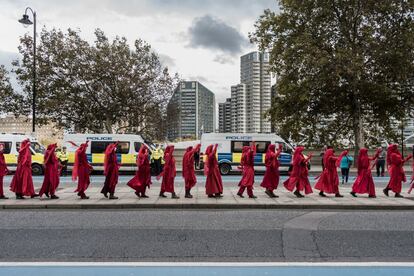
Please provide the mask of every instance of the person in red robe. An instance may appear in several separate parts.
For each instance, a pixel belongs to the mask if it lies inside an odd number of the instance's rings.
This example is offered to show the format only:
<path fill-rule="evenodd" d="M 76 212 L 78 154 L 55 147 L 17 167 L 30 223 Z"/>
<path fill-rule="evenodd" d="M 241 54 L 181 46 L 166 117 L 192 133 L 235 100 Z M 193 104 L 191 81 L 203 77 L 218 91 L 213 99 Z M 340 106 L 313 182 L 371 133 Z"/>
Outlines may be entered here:
<path fill-rule="evenodd" d="M 163 172 L 159 175 L 157 177 L 158 181 L 162 176 L 162 181 L 161 188 L 159 196 L 162 197 L 166 197 L 165 192 L 171 193 L 173 199 L 177 199 L 179 198 L 176 194 L 174 190 L 174 182 L 176 175 L 176 163 L 175 159 L 173 155 L 174 150 L 174 146 L 170 145 L 168 145 L 164 153 L 164 158 L 165 162 Z"/>
<path fill-rule="evenodd" d="M 265 193 L 271 198 L 277 198 L 278 196 L 274 194 L 274 190 L 278 187 L 280 175 L 279 170 L 279 166 L 280 164 L 278 158 L 282 151 L 282 144 L 279 144 L 278 152 L 274 152 L 276 147 L 274 144 L 270 144 L 266 152 L 265 161 L 266 171 L 262 181 L 261 186 L 266 189 Z"/>
<path fill-rule="evenodd" d="M 146 194 L 146 189 L 149 188 L 152 183 L 151 180 L 151 167 L 149 159 L 149 152 L 147 147 L 143 144 L 142 144 L 138 153 L 136 161 L 138 168 L 135 175 L 127 184 L 130 187 L 135 190 L 136 195 L 141 198 L 149 198 Z"/>
<path fill-rule="evenodd" d="M 24 196 L 29 196 L 32 198 L 39 196 L 39 195 L 35 193 L 32 176 L 32 167 L 31 169 L 32 161 L 32 155 L 30 147 L 30 139 L 25 139 L 27 140 L 22 141 L 20 146 L 15 175 L 14 175 L 10 186 L 10 190 L 16 194 L 16 199 L 24 199 Z"/>
<path fill-rule="evenodd" d="M 339 191 L 339 180 L 338 176 L 337 169 L 343 156 L 347 154 L 348 151 L 343 151 L 339 157 L 334 155 L 335 151 L 331 148 L 325 152 L 323 158 L 325 167 L 318 180 L 314 188 L 320 191 L 319 196 L 326 197 L 325 193 L 331 194 L 335 194 L 335 197 L 343 197 Z"/>
<path fill-rule="evenodd" d="M 118 184 L 119 172 L 120 165 L 118 162 L 117 154 L 116 153 L 118 142 L 108 145 L 105 151 L 104 164 L 104 170 L 105 180 L 104 185 L 101 192 L 107 199 L 109 194 L 109 199 L 119 199 L 114 195 L 116 186 Z"/>
<path fill-rule="evenodd" d="M 402 188 L 402 183 L 406 181 L 406 176 L 404 171 L 403 166 L 405 162 L 412 158 L 412 155 L 410 155 L 404 159 L 401 154 L 398 150 L 398 144 L 393 144 L 388 147 L 387 156 L 387 165 L 390 176 L 389 182 L 387 186 L 383 191 L 386 196 L 389 196 L 389 191 L 395 192 L 395 197 L 402 198 L 401 192 Z"/>
<path fill-rule="evenodd" d="M 374 157 L 368 157 L 368 150 L 365 148 L 361 148 L 359 152 L 357 164 L 358 168 L 357 177 L 353 185 L 352 190 L 350 194 L 355 197 L 357 197 L 356 193 L 357 194 L 368 194 L 370 198 L 376 198 L 375 186 L 371 172 L 370 162 L 376 160 L 381 152 L 378 149 Z"/>
<path fill-rule="evenodd" d="M 205 186 L 206 190 L 206 193 L 209 198 L 222 198 L 223 188 L 222 178 L 219 170 L 218 161 L 216 156 L 217 152 L 218 144 L 214 145 L 209 145 L 206 149 L 205 153 L 206 159 L 204 166 L 204 174 L 206 177 L 206 182 Z"/>
<path fill-rule="evenodd" d="M 246 189 L 247 189 L 247 193 L 250 199 L 251 198 L 255 198 L 257 197 L 253 194 L 254 176 L 254 158 L 256 154 L 256 146 L 254 142 L 253 142 L 251 146 L 244 146 L 242 150 L 241 166 L 242 172 L 242 177 L 238 185 L 240 187 L 238 192 L 237 194 L 238 196 L 244 198 L 243 194 Z"/>
<path fill-rule="evenodd" d="M 285 188 L 289 191 L 294 193 L 298 198 L 302 198 L 305 196 L 300 192 L 304 191 L 305 194 L 313 193 L 308 177 L 308 165 L 312 157 L 311 153 L 307 158 L 303 154 L 304 147 L 298 145 L 295 149 L 293 156 L 292 165 L 292 169 L 289 176 L 287 180 L 283 183 Z"/>
<path fill-rule="evenodd" d="M 72 174 L 72 180 L 74 181 L 78 180 L 77 188 L 75 191 L 81 199 L 90 199 L 85 193 L 90 184 L 90 172 L 94 169 L 89 163 L 87 159 L 86 150 L 88 146 L 88 141 L 84 142 L 86 143 L 81 144 L 78 148 L 75 153 L 75 160 L 73 169 Z"/>
<path fill-rule="evenodd" d="M 3 151 L 4 151 L 4 144 L 1 143 L 0 146 L 0 199 L 7 199 L 9 198 L 4 195 L 3 186 L 3 177 L 9 173 L 5 159 Z"/>
<path fill-rule="evenodd" d="M 192 146 L 188 147 L 185 152 L 183 156 L 182 165 L 182 175 L 184 179 L 185 183 L 185 198 L 190 198 L 194 197 L 191 194 L 191 189 L 195 186 L 197 181 L 195 173 L 195 166 L 194 157 L 195 153 L 199 151 L 201 144 L 198 144 L 197 146 L 193 148 Z"/>
<path fill-rule="evenodd" d="M 55 152 L 58 144 L 54 144 L 50 144 L 45 152 L 44 157 L 44 169 L 45 167 L 44 176 L 44 180 L 41 188 L 39 192 L 40 198 L 44 194 L 52 199 L 58 199 L 59 197 L 55 195 L 56 190 L 59 184 L 60 168 L 61 166 L 59 160 L 58 160 Z"/>

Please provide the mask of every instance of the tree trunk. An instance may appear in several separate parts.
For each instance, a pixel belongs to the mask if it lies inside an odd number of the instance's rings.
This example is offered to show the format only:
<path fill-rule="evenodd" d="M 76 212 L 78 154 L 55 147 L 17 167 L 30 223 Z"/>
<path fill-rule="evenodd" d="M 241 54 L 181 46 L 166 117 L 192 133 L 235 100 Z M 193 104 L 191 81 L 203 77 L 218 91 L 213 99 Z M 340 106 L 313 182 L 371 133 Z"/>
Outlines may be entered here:
<path fill-rule="evenodd" d="M 363 126 L 363 119 L 362 117 L 360 104 L 357 99 L 356 101 L 355 99 L 354 104 L 355 108 L 353 116 L 353 129 L 355 140 L 354 139 L 355 146 L 354 155 L 355 159 L 354 165 L 357 166 L 357 162 L 356 162 L 359 152 L 361 148 L 365 147 L 365 142 Z"/>
<path fill-rule="evenodd" d="M 112 121 L 108 118 L 106 118 L 105 123 L 105 128 L 107 132 L 107 133 L 112 134 Z"/>

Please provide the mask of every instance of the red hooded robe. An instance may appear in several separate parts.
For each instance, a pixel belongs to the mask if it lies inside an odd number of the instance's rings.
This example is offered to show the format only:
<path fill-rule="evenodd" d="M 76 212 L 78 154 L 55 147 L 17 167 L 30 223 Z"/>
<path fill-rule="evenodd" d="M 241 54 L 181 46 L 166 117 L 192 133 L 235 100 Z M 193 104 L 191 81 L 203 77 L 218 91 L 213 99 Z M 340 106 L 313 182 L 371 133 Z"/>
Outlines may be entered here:
<path fill-rule="evenodd" d="M 146 187 L 150 187 L 151 183 L 152 185 L 151 178 L 151 168 L 149 160 L 149 155 L 147 147 L 143 144 L 140 148 L 136 161 L 136 163 L 138 167 L 138 169 L 135 175 L 135 176 L 126 184 L 137 192 L 144 192 Z"/>
<path fill-rule="evenodd" d="M 305 158 L 303 154 L 304 147 L 300 146 L 295 148 L 292 163 L 292 170 L 290 174 L 288 179 L 283 183 L 286 189 L 290 191 L 298 190 L 299 192 L 304 190 L 305 194 L 309 194 L 313 192 L 308 178 L 308 166 L 309 158 Z"/>
<path fill-rule="evenodd" d="M 120 165 L 118 162 L 117 157 L 116 150 L 118 143 L 118 142 L 108 145 L 105 151 L 104 164 L 104 169 L 105 181 L 103 189 L 102 188 L 101 193 L 105 194 L 108 193 L 112 193 L 112 195 L 115 191 L 116 186 L 118 182 Z"/>
<path fill-rule="evenodd" d="M 404 164 L 411 156 L 404 160 L 401 154 L 398 150 L 398 146 L 395 144 L 393 144 L 388 147 L 387 156 L 387 165 L 390 176 L 390 179 L 387 188 L 391 190 L 395 193 L 401 193 L 402 187 L 402 183 L 406 181 L 406 176 L 403 167 Z"/>
<path fill-rule="evenodd" d="M 3 152 L 4 151 L 0 151 L 0 197 L 3 196 L 4 196 L 3 185 L 3 180 L 4 176 L 8 174 L 7 163 L 6 165 L 5 158 Z"/>
<path fill-rule="evenodd" d="M 17 163 L 18 162 L 15 174 L 10 185 L 10 190 L 14 192 L 23 196 L 34 196 L 35 192 L 32 177 L 32 170 L 31 166 L 32 164 L 32 159 L 30 147 L 30 141 L 31 140 L 27 139 L 21 142 Z"/>
<path fill-rule="evenodd" d="M 75 160 L 73 169 L 72 173 L 72 177 L 73 181 L 79 180 L 78 181 L 77 190 L 76 188 L 75 192 L 78 192 L 79 195 L 84 194 L 90 183 L 90 173 L 93 168 L 92 167 L 89 163 L 87 159 L 86 150 L 88 146 L 88 141 L 85 143 L 81 144 L 75 153 Z"/>
<path fill-rule="evenodd" d="M 182 175 L 185 181 L 185 189 L 188 190 L 194 187 L 197 181 L 195 173 L 194 160 L 194 154 L 199 150 L 201 145 L 199 144 L 194 148 L 191 146 L 187 148 L 185 153 L 183 157 L 182 166 Z"/>
<path fill-rule="evenodd" d="M 60 174 L 59 169 L 60 163 L 56 156 L 55 149 L 56 151 L 57 144 L 50 144 L 45 152 L 44 157 L 44 166 L 45 170 L 44 175 L 44 180 L 41 188 L 39 192 L 39 196 L 41 196 L 45 193 L 52 195 L 54 195 L 57 188 L 59 184 L 59 178 Z"/>
<path fill-rule="evenodd" d="M 275 145 L 271 143 L 268 148 L 265 156 L 265 160 L 266 172 L 265 172 L 261 186 L 271 191 L 277 189 L 279 182 L 280 175 L 279 170 L 279 166 L 280 164 L 278 158 L 282 150 L 281 146 L 276 153 L 275 151 Z"/>
<path fill-rule="evenodd" d="M 328 149 L 325 153 L 323 158 L 324 160 L 324 166 L 325 166 L 324 170 L 320 176 L 314 188 L 322 192 L 330 194 L 339 194 L 339 180 L 337 171 L 341 158 L 345 155 L 347 151 L 342 152 L 340 156 L 336 157 L 333 149 Z"/>
<path fill-rule="evenodd" d="M 240 181 L 238 186 L 245 187 L 253 187 L 254 181 L 254 159 L 256 152 L 256 147 L 253 143 L 251 147 L 245 146 L 243 147 L 242 154 L 241 162 L 242 172 L 242 177 Z"/>
<path fill-rule="evenodd" d="M 160 176 L 162 176 L 161 192 L 165 192 L 174 193 L 174 181 L 176 174 L 176 163 L 175 159 L 173 155 L 174 150 L 174 146 L 170 145 L 168 145 L 164 153 L 164 158 L 165 162 L 163 171 Z"/>
<path fill-rule="evenodd" d="M 352 190 L 353 193 L 362 194 L 368 194 L 371 196 L 375 196 L 375 187 L 371 171 L 370 161 L 377 158 L 379 151 L 375 156 L 371 158 L 368 155 L 368 150 L 365 148 L 361 148 L 359 152 L 358 161 L 357 163 L 358 169 L 357 177 L 353 185 Z"/>
<path fill-rule="evenodd" d="M 206 184 L 205 186 L 207 195 L 222 194 L 223 192 L 223 187 L 222 178 L 219 170 L 218 163 L 216 156 L 218 146 L 209 145 L 206 150 L 205 152 L 206 158 L 206 162 L 204 168 L 204 173 L 206 177 Z"/>

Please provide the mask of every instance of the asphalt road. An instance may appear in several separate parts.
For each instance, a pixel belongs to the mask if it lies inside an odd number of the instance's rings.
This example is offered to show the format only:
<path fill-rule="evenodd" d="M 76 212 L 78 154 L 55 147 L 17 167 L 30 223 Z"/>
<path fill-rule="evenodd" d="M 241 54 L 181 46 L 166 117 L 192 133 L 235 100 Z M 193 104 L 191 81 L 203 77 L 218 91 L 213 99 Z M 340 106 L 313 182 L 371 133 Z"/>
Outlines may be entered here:
<path fill-rule="evenodd" d="M 42 210 L 30 211 L 25 210 L 17 211 L 1 210 L 0 215 L 0 262 L 11 261 L 249 261 L 412 261 L 414 257 L 414 212 L 331 212 L 275 210 L 202 210 L 131 210 L 113 211 L 109 210 L 53 211 Z"/>

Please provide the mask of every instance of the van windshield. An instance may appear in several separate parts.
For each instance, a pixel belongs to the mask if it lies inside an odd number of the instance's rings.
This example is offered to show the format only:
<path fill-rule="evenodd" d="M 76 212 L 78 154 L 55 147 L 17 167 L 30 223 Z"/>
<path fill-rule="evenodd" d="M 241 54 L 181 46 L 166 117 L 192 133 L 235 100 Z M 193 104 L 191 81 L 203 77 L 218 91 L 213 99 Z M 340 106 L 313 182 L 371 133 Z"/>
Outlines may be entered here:
<path fill-rule="evenodd" d="M 32 150 L 36 153 L 44 154 L 45 150 L 45 149 L 42 145 L 37 142 L 31 142 L 31 146 Z"/>

